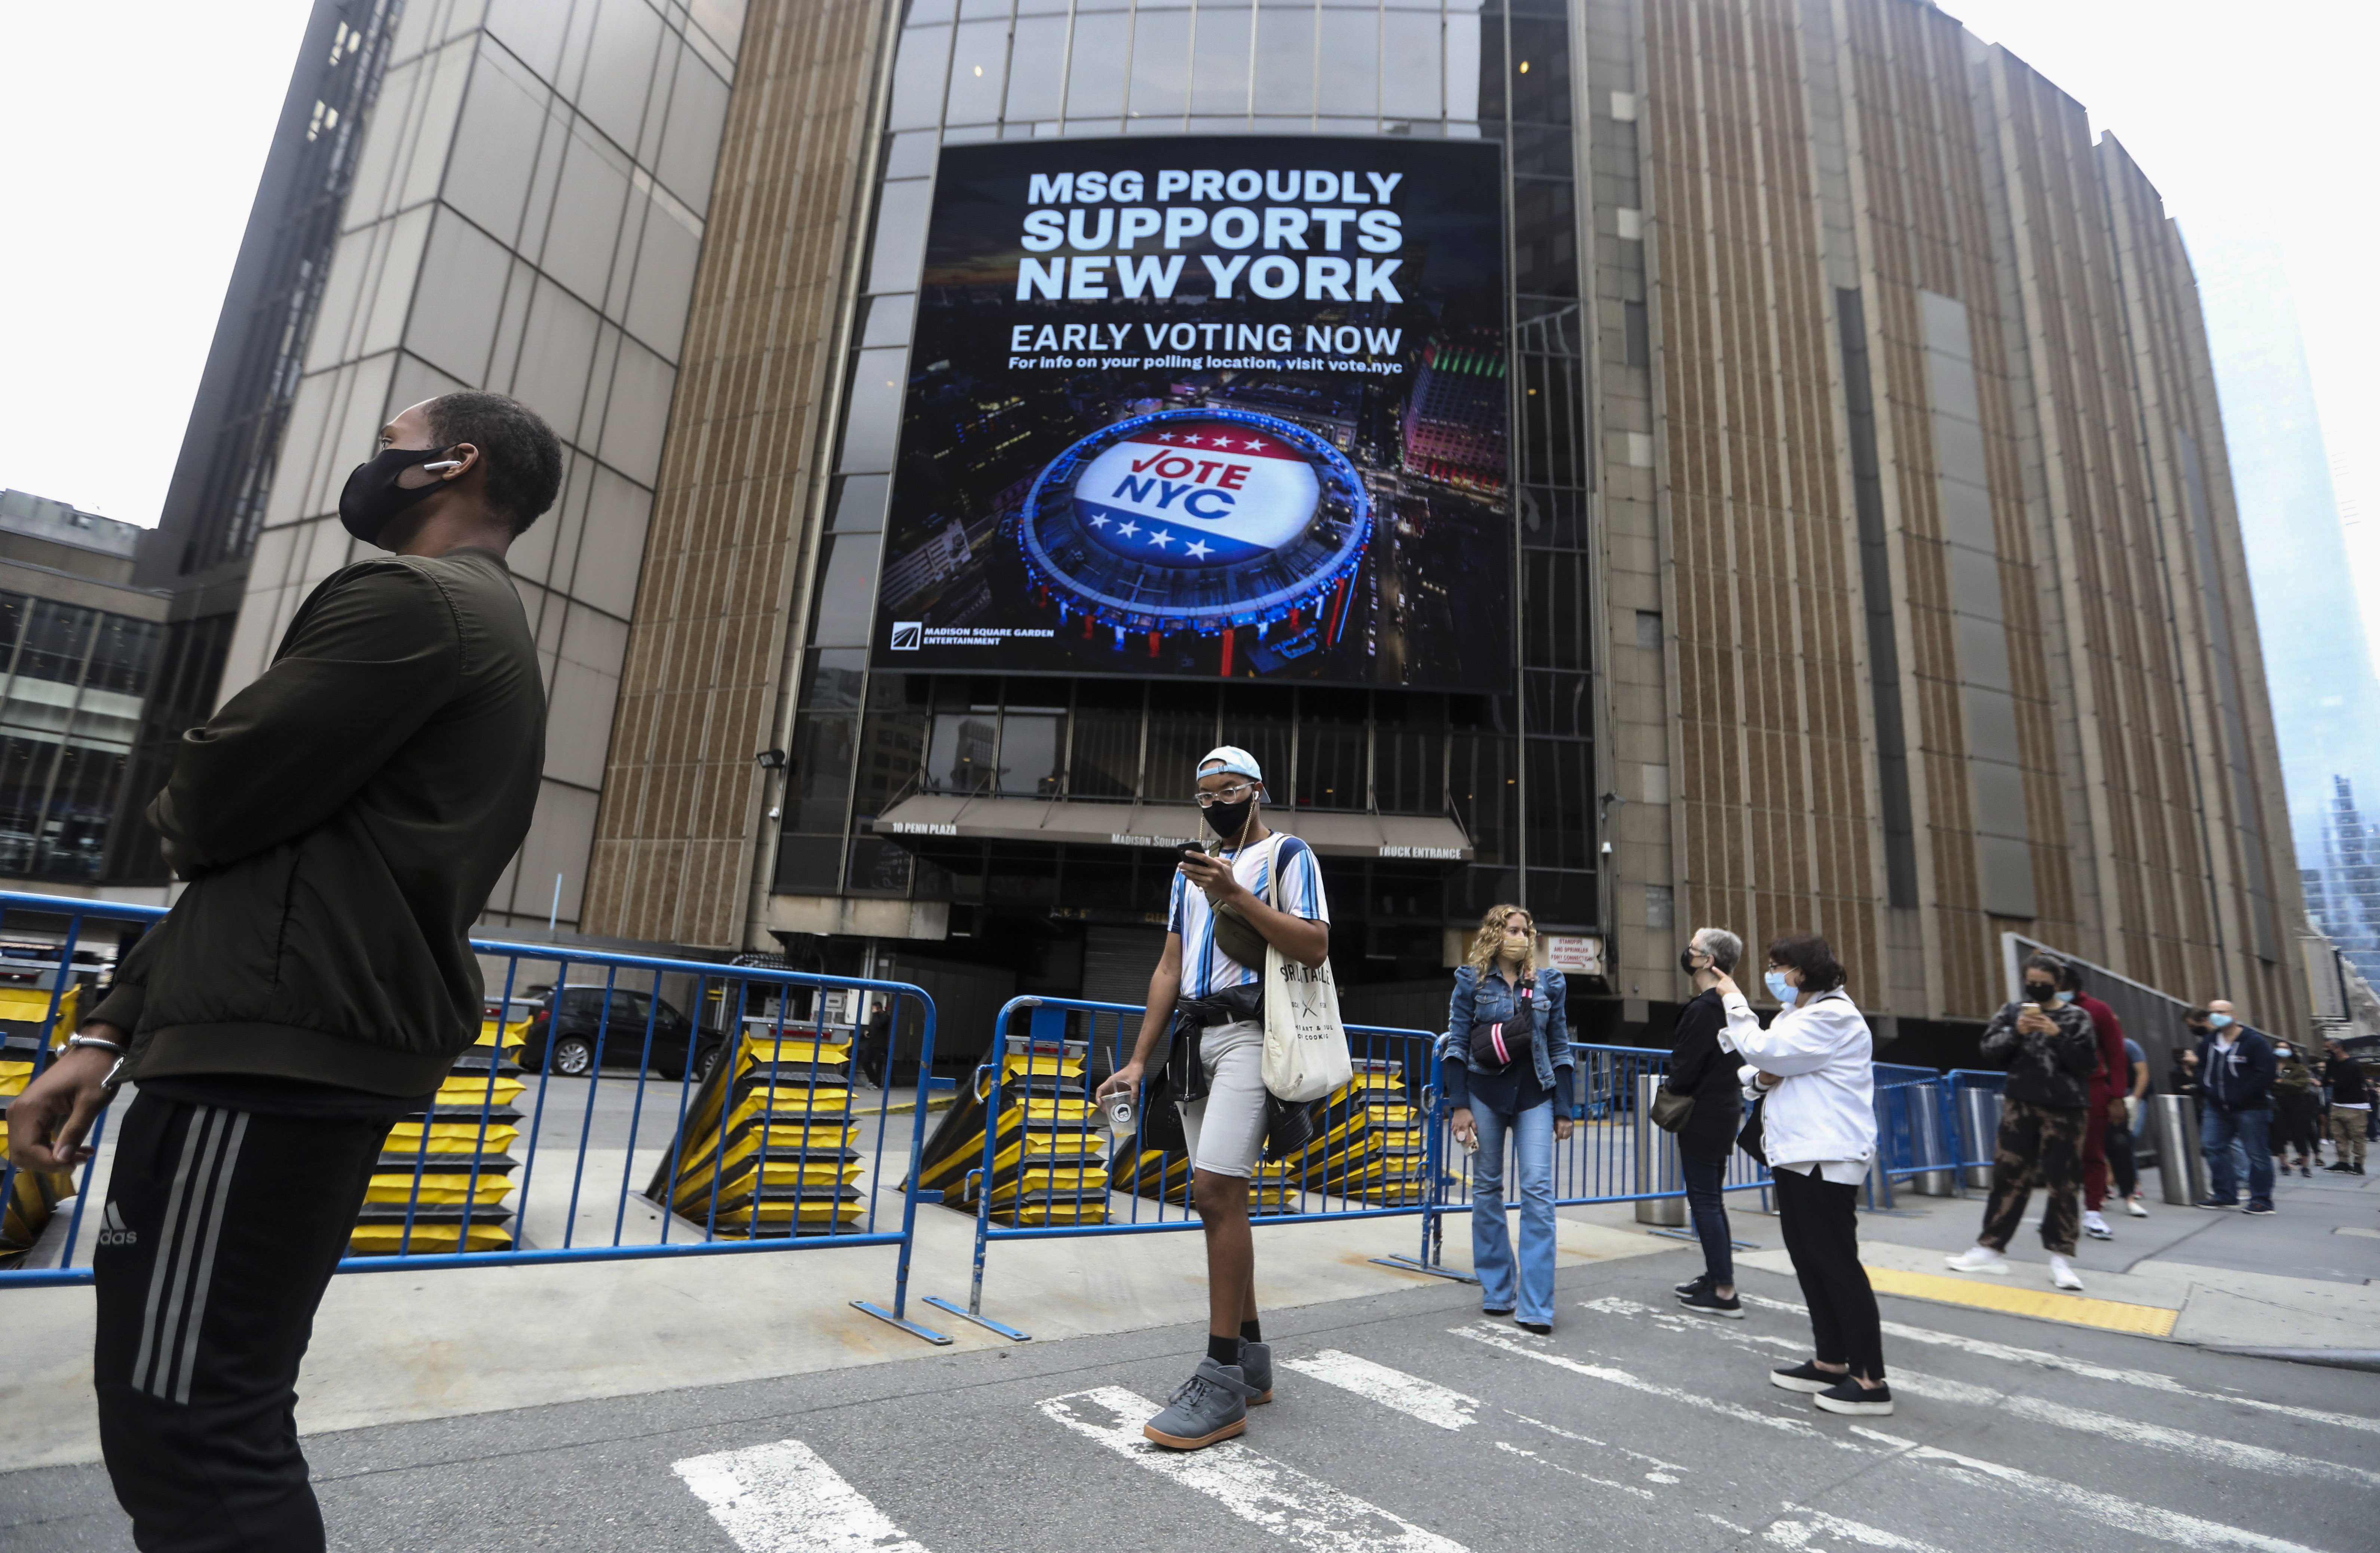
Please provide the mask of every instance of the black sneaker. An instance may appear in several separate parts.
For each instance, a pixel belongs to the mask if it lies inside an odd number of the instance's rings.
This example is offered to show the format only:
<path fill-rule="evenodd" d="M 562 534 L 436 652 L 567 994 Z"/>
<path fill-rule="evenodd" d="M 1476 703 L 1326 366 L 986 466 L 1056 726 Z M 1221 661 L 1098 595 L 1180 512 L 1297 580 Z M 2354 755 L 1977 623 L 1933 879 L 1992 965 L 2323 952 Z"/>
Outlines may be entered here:
<path fill-rule="evenodd" d="M 1524 1330 L 1537 1336 L 1548 1336 L 1552 1329 L 1551 1324 L 1524 1321 L 1519 1321 L 1515 1324 Z"/>
<path fill-rule="evenodd" d="M 1743 1313 L 1740 1297 L 1730 1296 L 1723 1299 L 1707 1287 L 1691 1293 L 1679 1295 L 1679 1302 L 1686 1309 L 1742 1320 Z"/>
<path fill-rule="evenodd" d="M 1709 1274 L 1706 1272 L 1686 1282 L 1673 1286 L 1674 1292 L 1681 1295 L 1688 1295 L 1714 1287 L 1713 1281 Z"/>
<path fill-rule="evenodd" d="M 2245 1214 L 2252 1216 L 2262 1216 L 2272 1215 L 2276 1210 L 2270 1203 L 2252 1201 L 2244 1210 Z"/>
<path fill-rule="evenodd" d="M 2323 1168 L 2325 1171 L 2337 1173 L 2353 1173 L 2353 1168 L 2343 1162 L 2328 1164 Z"/>
<path fill-rule="evenodd" d="M 1846 1376 L 1840 1383 L 1815 1394 L 1814 1400 L 1819 1409 L 1836 1413 L 1860 1415 L 1890 1415 L 1895 1409 L 1888 1385 L 1866 1388 Z"/>
<path fill-rule="evenodd" d="M 2239 1206 L 2237 1199 L 2228 1200 L 2215 1197 L 2210 1195 L 2197 1202 L 2195 1205 L 2201 1208 L 2211 1209 L 2228 1209 Z"/>
<path fill-rule="evenodd" d="M 1770 1378 L 1773 1385 L 1787 1390 L 1813 1394 L 1825 1391 L 1849 1380 L 1848 1375 L 1822 1370 L 1810 1361 L 1792 1366 L 1780 1366 L 1772 1370 Z"/>
<path fill-rule="evenodd" d="M 1513 1307 L 1494 1308 L 1490 1307 L 1483 1307 L 1482 1313 L 1485 1316 L 1496 1318 L 1509 1317 L 1514 1314 Z"/>

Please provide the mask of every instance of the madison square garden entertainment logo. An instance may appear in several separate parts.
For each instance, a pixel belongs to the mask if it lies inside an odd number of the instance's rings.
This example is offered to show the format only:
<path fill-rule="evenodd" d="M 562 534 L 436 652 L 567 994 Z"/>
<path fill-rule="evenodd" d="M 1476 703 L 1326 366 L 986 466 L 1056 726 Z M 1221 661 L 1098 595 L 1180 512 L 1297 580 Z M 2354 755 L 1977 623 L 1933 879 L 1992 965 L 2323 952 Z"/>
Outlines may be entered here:
<path fill-rule="evenodd" d="M 1375 139 L 1148 138 L 955 145 L 941 152 L 886 535 L 874 643 L 902 669 L 1054 674 L 1170 674 L 1443 689 L 1500 690 L 1509 682 L 1512 540 L 1506 446 L 1509 394 L 1499 149 L 1494 143 Z"/>

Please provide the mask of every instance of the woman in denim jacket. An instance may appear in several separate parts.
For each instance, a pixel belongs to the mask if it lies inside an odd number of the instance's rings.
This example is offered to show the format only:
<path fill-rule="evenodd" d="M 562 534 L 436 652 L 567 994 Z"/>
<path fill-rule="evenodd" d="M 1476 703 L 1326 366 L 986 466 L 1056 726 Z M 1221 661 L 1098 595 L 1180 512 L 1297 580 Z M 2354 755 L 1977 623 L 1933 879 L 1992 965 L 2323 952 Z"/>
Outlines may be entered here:
<path fill-rule="evenodd" d="M 1539 1335 L 1551 1331 L 1555 1254 L 1553 1144 L 1571 1136 L 1572 1058 L 1566 1018 L 1566 986 L 1560 971 L 1532 968 L 1536 934 L 1530 915 L 1518 906 L 1499 905 L 1486 914 L 1464 963 L 1456 969 L 1448 1028 L 1438 1043 L 1441 1088 L 1451 1108 L 1451 1128 L 1455 1140 L 1470 1150 L 1474 1260 L 1488 1315 L 1517 1315 L 1518 1325 Z M 1517 1273 L 1505 1210 L 1504 1150 L 1510 1133 L 1523 1209 Z"/>

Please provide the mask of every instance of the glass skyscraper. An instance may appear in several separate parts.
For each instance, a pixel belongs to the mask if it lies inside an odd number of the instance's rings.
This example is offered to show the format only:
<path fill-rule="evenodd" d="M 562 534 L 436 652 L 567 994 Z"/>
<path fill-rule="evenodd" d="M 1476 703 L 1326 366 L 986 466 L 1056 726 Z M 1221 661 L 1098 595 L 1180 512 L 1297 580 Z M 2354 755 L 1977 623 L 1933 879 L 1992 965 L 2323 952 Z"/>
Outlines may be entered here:
<path fill-rule="evenodd" d="M 2253 594 L 2295 848 L 2310 914 L 2367 979 L 2380 977 L 2380 872 L 2366 861 L 2368 843 L 2358 805 L 2380 797 L 2380 680 L 2374 672 L 2295 309 L 2278 244 L 2216 241 L 2193 246 Z"/>

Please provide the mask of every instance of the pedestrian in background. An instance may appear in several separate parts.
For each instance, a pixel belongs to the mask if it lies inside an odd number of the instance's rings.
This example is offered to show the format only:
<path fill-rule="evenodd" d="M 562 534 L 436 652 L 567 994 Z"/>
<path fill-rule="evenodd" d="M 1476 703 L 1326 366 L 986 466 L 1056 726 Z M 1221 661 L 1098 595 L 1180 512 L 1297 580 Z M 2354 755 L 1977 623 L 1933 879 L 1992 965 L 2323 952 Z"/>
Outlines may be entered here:
<path fill-rule="evenodd" d="M 2171 1056 L 2167 1089 L 2171 1094 L 2196 1098 L 2201 1094 L 2198 1047 L 2207 1035 L 2206 1009 L 2193 1007 L 2184 1016 L 2182 1038 Z"/>
<path fill-rule="evenodd" d="M 1451 1107 L 1450 1130 L 1470 1155 L 1474 1269 L 1480 1282 L 1484 1315 L 1514 1316 L 1518 1326 L 1541 1336 L 1552 1331 L 1556 1227 L 1553 1162 L 1555 1143 L 1571 1137 L 1574 1125 L 1570 1110 L 1573 1060 L 1568 1038 L 1565 980 L 1559 969 L 1534 969 L 1536 933 L 1529 912 L 1516 905 L 1497 905 L 1487 913 L 1453 981 L 1448 1029 L 1439 1041 L 1441 1089 Z M 1505 1206 L 1506 1138 L 1512 1142 L 1512 1171 L 1521 1197 L 1521 1231 L 1516 1259 Z"/>
<path fill-rule="evenodd" d="M 2240 1154 L 2245 1156 L 2249 1215 L 2271 1215 L 2274 1168 L 2267 1143 L 2272 1117 L 2271 1087 L 2277 1069 L 2273 1046 L 2264 1036 L 2239 1024 L 2230 1002 L 2215 998 L 2207 1004 L 2209 1034 L 2199 1049 L 2202 1142 L 2210 1177 L 2210 1193 L 2198 1205 L 2211 1208 L 2237 1206 Z"/>
<path fill-rule="evenodd" d="M 2083 1143 L 2084 1231 L 2095 1240 L 2113 1240 L 2113 1232 L 2102 1215 L 2108 1182 L 2107 1137 L 2110 1129 L 2124 1126 L 2123 1099 L 2130 1086 L 2131 1071 L 2126 1047 L 2128 1043 L 2113 1008 L 2085 991 L 2079 969 L 2070 961 L 2065 961 L 2058 974 L 2058 999 L 2080 1007 L 2091 1019 L 2096 1042 L 2097 1062 L 2089 1086 Z"/>
<path fill-rule="evenodd" d="M 2107 1162 L 2131 1217 L 2149 1217 L 2143 1201 L 2137 1164 L 2137 1134 L 2140 1117 L 2150 1090 L 2149 1067 L 2141 1045 L 2128 1036 L 2124 1040 L 2129 1077 L 2128 1092 L 2119 1102 L 2123 1125 L 2116 1126 L 2116 1112 L 2110 1111 L 2110 1123 L 2106 1141 Z"/>
<path fill-rule="evenodd" d="M 892 1033 L 888 1001 L 882 994 L 876 994 L 867 999 L 859 1015 L 860 1028 L 856 1033 L 857 1059 L 860 1071 L 868 1087 L 880 1090 L 889 1087 L 889 1060 Z"/>
<path fill-rule="evenodd" d="M 1882 1359 L 1880 1315 L 1858 1251 L 1856 1199 L 1876 1151 L 1872 1033 L 1845 990 L 1843 971 L 1823 936 L 1792 932 L 1768 944 L 1764 981 L 1782 1008 L 1766 1030 L 1732 979 L 1722 972 L 1714 979 L 1727 1016 L 1727 1041 L 1747 1060 L 1739 1077 L 1761 1105 L 1763 1150 L 1771 1169 L 1781 1233 L 1810 1313 L 1815 1353 L 1813 1361 L 1772 1370 L 1773 1386 L 1811 1395 L 1820 1410 L 1845 1414 L 1889 1414 L 1894 1409 Z"/>
<path fill-rule="evenodd" d="M 2080 1292 L 2083 1283 L 2068 1260 L 2075 1252 L 2082 1143 L 2091 1082 L 2100 1051 L 2091 1018 L 2080 1006 L 2057 1000 L 2061 960 L 2038 952 L 2023 962 L 2023 999 L 2004 1005 L 1989 1023 L 1980 1044 L 1984 1060 L 2006 1066 L 2008 1073 L 1983 1231 L 1973 1248 L 1945 1260 L 1955 1272 L 2005 1274 L 2011 1270 L 2003 1253 L 2021 1224 L 2035 1184 L 2047 1193 L 2040 1231 L 2054 1287 Z"/>
<path fill-rule="evenodd" d="M 1742 1121 L 1740 1058 L 1724 1041 L 1726 1015 L 1718 983 L 1738 964 L 1743 948 L 1740 936 L 1718 927 L 1695 930 L 1679 960 L 1697 992 L 1679 1013 L 1663 1088 L 1692 1098 L 1692 1108 L 1676 1135 L 1689 1208 L 1706 1264 L 1702 1274 L 1676 1290 L 1687 1308 L 1740 1320 L 1742 1309 L 1732 1277 L 1731 1241 L 1722 1185 Z"/>
<path fill-rule="evenodd" d="M 2330 1090 L 2329 1128 L 2337 1156 L 2328 1170 L 2360 1176 L 2364 1174 L 2366 1130 L 2371 1115 L 2371 1092 L 2359 1059 L 2348 1051 L 2342 1041 L 2334 1037 L 2327 1043 L 2328 1056 L 2324 1066 L 2324 1078 Z"/>
<path fill-rule="evenodd" d="M 2321 1098 L 2313 1073 L 2289 1042 L 2275 1043 L 2276 1072 L 2273 1087 L 2273 1123 L 2270 1145 L 2274 1159 L 2283 1172 L 2294 1168 L 2303 1178 L 2313 1174 L 2309 1154 L 2315 1146 Z"/>
<path fill-rule="evenodd" d="M 450 1066 L 480 1036 L 484 986 L 468 932 L 527 835 L 540 784 L 546 707 L 536 644 L 504 555 L 556 496 L 564 468 L 559 442 L 537 414 L 505 396 L 463 391 L 409 407 L 380 432 L 377 455 L 351 471 L 339 502 L 340 522 L 361 544 L 384 551 L 332 572 L 298 605 L 268 669 L 180 740 L 168 783 L 147 813 L 185 889 L 120 962 L 111 988 L 67 1050 L 13 1103 L 8 1145 L 19 1168 L 56 1171 L 84 1160 L 91 1119 L 121 1081 L 139 1084 L 119 1126 L 98 1250 L 93 1369 L 103 1455 L 140 1549 L 318 1553 L 326 1538 L 294 1421 L 295 1387 L 317 1308 L 352 1233 L 388 1131 L 399 1117 L 427 1113 Z"/>

